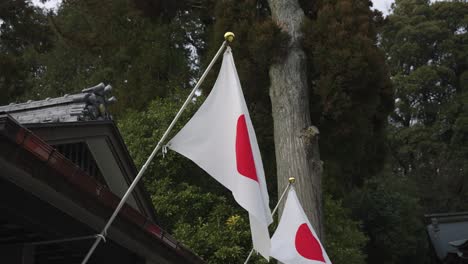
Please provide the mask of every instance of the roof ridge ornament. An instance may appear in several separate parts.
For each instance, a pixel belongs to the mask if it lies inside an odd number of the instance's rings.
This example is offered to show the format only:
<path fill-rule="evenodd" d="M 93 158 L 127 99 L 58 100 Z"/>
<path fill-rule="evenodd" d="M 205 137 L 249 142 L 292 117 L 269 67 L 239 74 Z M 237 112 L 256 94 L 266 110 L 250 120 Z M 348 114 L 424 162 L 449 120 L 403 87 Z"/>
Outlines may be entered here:
<path fill-rule="evenodd" d="M 118 101 L 114 96 L 111 96 L 112 86 L 101 83 L 94 86 L 83 89 L 81 92 L 73 94 L 66 94 L 60 97 L 52 98 L 48 97 L 43 100 L 34 101 L 30 100 L 24 103 L 11 104 L 4 106 L 0 106 L 0 112 L 8 113 L 20 123 L 45 123 L 68 122 L 90 121 L 99 120 L 112 120 L 112 116 L 108 110 L 108 106 Z"/>

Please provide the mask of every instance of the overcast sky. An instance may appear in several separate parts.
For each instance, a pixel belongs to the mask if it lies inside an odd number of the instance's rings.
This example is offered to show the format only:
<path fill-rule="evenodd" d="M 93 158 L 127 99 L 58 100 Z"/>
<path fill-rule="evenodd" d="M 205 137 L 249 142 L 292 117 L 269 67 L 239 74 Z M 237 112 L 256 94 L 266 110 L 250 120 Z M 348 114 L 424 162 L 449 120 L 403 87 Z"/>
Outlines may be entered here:
<path fill-rule="evenodd" d="M 393 0 L 372 0 L 374 8 L 379 10 L 383 12 L 384 15 L 387 15 L 392 3 L 395 1 Z"/>
<path fill-rule="evenodd" d="M 42 8 L 51 9 L 55 8 L 61 1 L 62 0 L 48 0 L 47 2 L 43 3 L 42 4 L 40 0 L 32 0 L 32 2 L 34 5 L 42 7 Z"/>
<path fill-rule="evenodd" d="M 387 15 L 391 5 L 394 1 L 395 0 L 372 0 L 374 7 L 375 8 L 381 11 L 386 15 Z M 62 1 L 60 0 L 49 0 L 44 4 L 39 0 L 32 0 L 33 3 L 38 6 L 47 8 L 48 9 L 54 8 Z"/>

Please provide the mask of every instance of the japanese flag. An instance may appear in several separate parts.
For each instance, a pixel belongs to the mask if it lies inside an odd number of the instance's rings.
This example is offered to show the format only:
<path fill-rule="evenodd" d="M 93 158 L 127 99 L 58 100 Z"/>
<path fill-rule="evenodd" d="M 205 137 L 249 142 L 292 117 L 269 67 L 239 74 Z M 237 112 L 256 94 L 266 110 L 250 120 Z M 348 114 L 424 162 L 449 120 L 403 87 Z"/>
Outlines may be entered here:
<path fill-rule="evenodd" d="M 262 162 L 255 134 L 243 94 L 230 48 L 228 47 L 224 54 L 222 65 L 217 79 L 211 92 L 199 109 L 191 119 L 174 138 L 170 140 L 167 146 L 171 149 L 185 156 L 194 162 L 231 191 L 238 204 L 248 211 L 254 249 L 268 260 L 270 247 L 270 238 L 267 227 L 272 221 Z"/>
<path fill-rule="evenodd" d="M 312 226 L 309 222 L 303 209 L 300 204 L 295 191 L 293 187 L 291 187 L 279 224 L 271 240 L 271 257 L 272 257 L 286 264 L 332 264 L 317 236 Z"/>

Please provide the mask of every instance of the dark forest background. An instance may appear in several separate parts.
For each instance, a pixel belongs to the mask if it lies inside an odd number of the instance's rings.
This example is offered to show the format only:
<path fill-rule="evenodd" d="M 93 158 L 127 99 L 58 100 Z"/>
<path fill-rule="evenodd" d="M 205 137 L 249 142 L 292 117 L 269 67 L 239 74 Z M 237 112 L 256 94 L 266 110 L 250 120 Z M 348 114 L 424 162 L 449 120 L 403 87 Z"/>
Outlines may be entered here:
<path fill-rule="evenodd" d="M 323 162 L 325 243 L 328 254 L 334 264 L 383 263 L 432 263 L 423 214 L 468 211 L 468 2 L 462 1 L 396 0 L 388 17 L 373 9 L 369 0 L 299 0 L 307 18 L 303 26 L 302 44 L 307 57 L 307 76 L 310 86 L 310 112 L 313 122 L 320 130 L 320 151 Z M 256 130 L 265 168 L 272 208 L 277 201 L 274 147 L 268 71 L 270 65 L 281 60 L 288 39 L 271 19 L 267 1 L 263 0 L 63 0 L 55 11 L 42 10 L 27 0 L 0 0 L 0 105 L 73 93 L 100 82 L 111 83 L 118 101 L 111 110 L 137 166 L 141 166 L 181 105 L 196 80 L 222 42 L 224 31 L 235 31 L 236 39 L 232 45 L 238 71 Z M 189 161 L 172 152 L 164 158 L 157 157 L 143 180 L 149 191 L 158 214 L 159 224 L 210 263 L 242 263 L 250 250 L 251 244 L 247 214 L 237 206 L 226 190 Z M 211 90 L 217 71 L 216 66 L 202 87 L 201 93 L 178 124 L 179 129 Z M 255 258 L 254 263 L 264 263 L 263 259 Z"/>

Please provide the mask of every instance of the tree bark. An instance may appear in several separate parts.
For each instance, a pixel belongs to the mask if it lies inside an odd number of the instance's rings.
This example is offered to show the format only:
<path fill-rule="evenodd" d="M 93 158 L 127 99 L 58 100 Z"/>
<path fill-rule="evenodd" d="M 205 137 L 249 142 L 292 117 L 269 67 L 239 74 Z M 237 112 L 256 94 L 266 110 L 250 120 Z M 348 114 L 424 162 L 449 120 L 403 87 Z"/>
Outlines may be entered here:
<path fill-rule="evenodd" d="M 300 43 L 302 23 L 306 17 L 297 0 L 269 0 L 272 18 L 290 37 L 289 49 L 286 56 L 281 62 L 271 66 L 269 72 L 271 84 L 269 92 L 272 105 L 272 112 L 274 124 L 274 137 L 277 169 L 278 187 L 278 193 L 282 193 L 288 182 L 288 177 L 296 177 L 295 187 L 298 197 L 319 238 L 323 238 L 322 211 L 322 189 L 321 185 L 322 165 L 319 154 L 318 141 L 318 129 L 311 125 L 307 79 L 306 57 Z"/>

